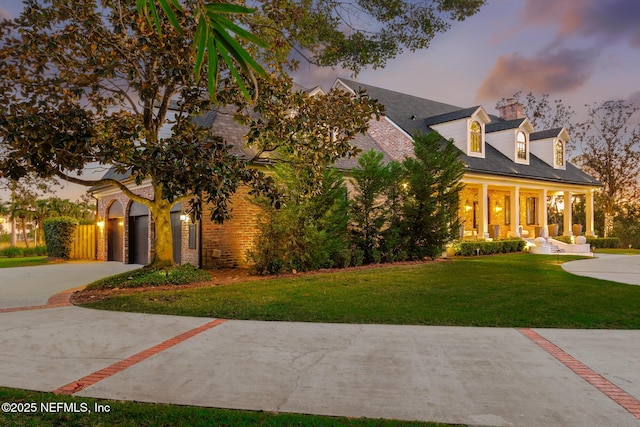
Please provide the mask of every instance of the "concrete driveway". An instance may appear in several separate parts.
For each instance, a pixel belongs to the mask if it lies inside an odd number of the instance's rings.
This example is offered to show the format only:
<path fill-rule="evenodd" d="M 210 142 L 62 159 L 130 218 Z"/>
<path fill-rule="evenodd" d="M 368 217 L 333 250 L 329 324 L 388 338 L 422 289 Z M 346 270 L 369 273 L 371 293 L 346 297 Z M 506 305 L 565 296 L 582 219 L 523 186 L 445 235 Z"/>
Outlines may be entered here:
<path fill-rule="evenodd" d="M 28 306 L 45 305 L 50 297 L 60 292 L 88 284 L 101 278 L 142 267 L 141 265 L 125 264 L 118 262 L 72 262 L 68 263 L 26 267 L 4 268 L 0 269 L 0 308 L 7 308 Z"/>
<path fill-rule="evenodd" d="M 562 268 L 566 271 L 575 274 L 605 280 L 609 280 L 627 284 L 640 285 L 640 255 L 626 255 L 596 254 L 595 258 L 567 262 L 562 264 Z"/>
<path fill-rule="evenodd" d="M 308 413 L 354 417 L 387 418 L 501 426 L 640 426 L 640 331 L 572 330 L 329 324 L 247 321 L 107 312 L 69 306 L 4 312 L 0 316 L 0 385 L 92 397 L 241 409 Z"/>

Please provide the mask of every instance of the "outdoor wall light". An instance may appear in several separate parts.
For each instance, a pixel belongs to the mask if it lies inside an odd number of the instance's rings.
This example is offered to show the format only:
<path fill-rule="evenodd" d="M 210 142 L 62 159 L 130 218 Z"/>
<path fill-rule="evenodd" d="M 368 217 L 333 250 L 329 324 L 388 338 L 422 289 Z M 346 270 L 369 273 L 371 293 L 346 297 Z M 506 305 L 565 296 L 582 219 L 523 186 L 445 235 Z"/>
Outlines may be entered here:
<path fill-rule="evenodd" d="M 503 209 L 499 201 L 497 202 L 496 203 L 495 208 L 495 212 L 500 213 L 498 212 L 502 212 Z"/>
<path fill-rule="evenodd" d="M 467 212 L 471 211 L 472 207 L 470 204 L 471 203 L 467 200 L 465 203 L 465 204 L 464 208 L 466 212 Z"/>
<path fill-rule="evenodd" d="M 188 215 L 184 213 L 183 213 L 181 214 L 180 215 L 180 219 L 182 222 L 186 222 L 190 220 L 189 215 Z"/>
<path fill-rule="evenodd" d="M 103 228 L 105 224 L 103 220 L 98 220 L 100 221 L 97 221 L 96 225 L 100 228 Z"/>

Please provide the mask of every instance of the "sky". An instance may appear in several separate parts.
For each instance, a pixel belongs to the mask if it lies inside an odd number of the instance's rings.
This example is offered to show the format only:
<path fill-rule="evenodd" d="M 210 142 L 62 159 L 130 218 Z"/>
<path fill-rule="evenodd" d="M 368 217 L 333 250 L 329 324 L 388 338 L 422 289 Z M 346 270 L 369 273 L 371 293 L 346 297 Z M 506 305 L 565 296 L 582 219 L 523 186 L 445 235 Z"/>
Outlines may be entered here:
<path fill-rule="evenodd" d="M 348 71 L 336 69 L 321 69 L 303 63 L 295 76 L 298 83 L 307 87 L 321 85 L 328 89 L 337 77 L 349 78 L 371 85 L 464 107 L 469 107 L 481 104 L 491 113 L 495 113 L 495 103 L 520 91 L 540 95 L 548 93 L 551 99 L 561 99 L 565 104 L 573 107 L 578 117 L 585 112 L 584 105 L 620 99 L 636 103 L 640 108 L 640 0 L 489 0 L 480 12 L 462 22 L 453 22 L 449 31 L 437 35 L 427 50 L 405 53 L 390 62 L 382 69 L 362 71 L 355 79 Z M 0 0 L 0 18 L 17 16 L 22 8 L 21 2 L 14 0 Z"/>

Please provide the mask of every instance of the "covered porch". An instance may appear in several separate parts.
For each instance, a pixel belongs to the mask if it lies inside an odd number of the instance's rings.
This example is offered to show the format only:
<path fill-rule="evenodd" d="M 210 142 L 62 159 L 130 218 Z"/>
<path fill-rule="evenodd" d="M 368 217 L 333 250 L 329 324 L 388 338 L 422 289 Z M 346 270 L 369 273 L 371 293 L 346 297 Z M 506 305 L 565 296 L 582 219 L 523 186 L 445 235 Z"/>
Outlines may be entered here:
<path fill-rule="evenodd" d="M 467 175 L 462 181 L 465 186 L 461 192 L 458 212 L 461 224 L 460 239 L 477 239 L 517 237 L 525 238 L 586 235 L 591 236 L 595 235 L 594 226 L 594 193 L 597 187 L 565 184 L 531 180 Z M 575 212 L 579 206 L 580 215 Z"/>

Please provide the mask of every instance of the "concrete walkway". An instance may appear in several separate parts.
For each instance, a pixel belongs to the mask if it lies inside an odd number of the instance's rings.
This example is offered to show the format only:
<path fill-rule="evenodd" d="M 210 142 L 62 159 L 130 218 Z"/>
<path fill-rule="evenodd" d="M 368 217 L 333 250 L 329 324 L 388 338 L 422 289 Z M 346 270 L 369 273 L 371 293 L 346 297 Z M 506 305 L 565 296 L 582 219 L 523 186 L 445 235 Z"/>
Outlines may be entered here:
<path fill-rule="evenodd" d="M 0 385 L 82 396 L 241 409 L 308 413 L 355 417 L 388 418 L 502 426 L 640 426 L 640 331 L 576 330 L 359 325 L 245 321 L 107 312 L 70 306 L 0 313 Z"/>

